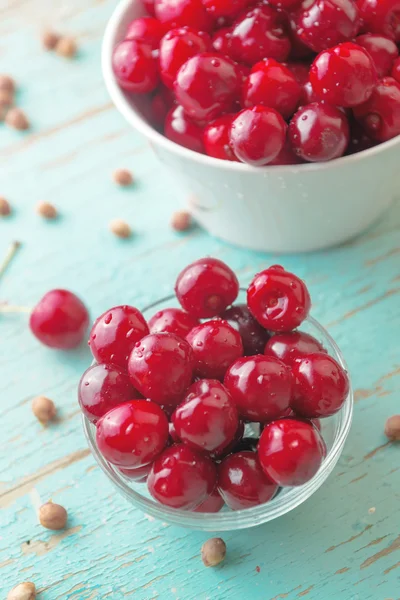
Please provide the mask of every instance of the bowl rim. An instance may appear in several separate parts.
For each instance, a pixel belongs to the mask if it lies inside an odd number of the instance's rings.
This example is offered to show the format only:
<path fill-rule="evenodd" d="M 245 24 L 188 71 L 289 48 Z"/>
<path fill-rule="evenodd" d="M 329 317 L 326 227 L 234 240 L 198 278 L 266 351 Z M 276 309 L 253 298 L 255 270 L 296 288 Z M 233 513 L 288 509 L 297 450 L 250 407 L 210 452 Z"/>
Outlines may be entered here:
<path fill-rule="evenodd" d="M 304 485 L 287 489 L 288 493 L 283 497 L 279 494 L 269 502 L 253 507 L 245 509 L 215 513 L 198 513 L 171 508 L 158 503 L 154 499 L 145 497 L 130 487 L 121 473 L 104 459 L 97 447 L 95 439 L 95 426 L 82 414 L 82 419 L 85 436 L 92 454 L 103 471 L 124 496 L 147 514 L 159 519 L 190 528 L 217 531 L 247 528 L 272 520 L 289 512 L 301 504 L 313 494 L 325 481 L 335 466 L 349 433 L 352 421 L 354 401 L 352 385 L 350 380 L 349 392 L 345 402 L 338 414 L 342 415 L 342 420 L 339 424 L 333 444 L 316 475 Z M 323 338 L 327 340 L 335 352 L 335 358 L 347 372 L 348 371 L 346 362 L 337 344 L 323 326 L 314 317 L 308 316 L 306 320 L 316 328 Z M 143 313 L 156 308 L 165 303 L 176 299 L 175 295 L 171 294 L 148 305 L 143 309 Z M 240 288 L 240 292 L 245 292 L 245 288 Z"/>
<path fill-rule="evenodd" d="M 267 165 L 263 167 L 256 167 L 238 162 L 228 161 L 208 156 L 188 149 L 170 140 L 156 130 L 141 116 L 139 112 L 134 110 L 128 101 L 125 93 L 119 86 L 114 75 L 112 67 L 112 55 L 115 44 L 115 36 L 121 21 L 132 6 L 141 0 L 120 0 L 113 12 L 107 24 L 103 38 L 101 58 L 103 77 L 109 94 L 116 107 L 130 124 L 153 143 L 174 154 L 212 168 L 222 168 L 228 171 L 236 171 L 244 173 L 265 173 L 269 171 L 276 173 L 296 173 L 300 170 L 306 172 L 323 171 L 335 169 L 339 169 L 344 165 L 351 165 L 357 161 L 379 155 L 400 145 L 400 135 L 390 140 L 355 154 L 341 157 L 334 160 L 325 162 L 290 165 Z"/>

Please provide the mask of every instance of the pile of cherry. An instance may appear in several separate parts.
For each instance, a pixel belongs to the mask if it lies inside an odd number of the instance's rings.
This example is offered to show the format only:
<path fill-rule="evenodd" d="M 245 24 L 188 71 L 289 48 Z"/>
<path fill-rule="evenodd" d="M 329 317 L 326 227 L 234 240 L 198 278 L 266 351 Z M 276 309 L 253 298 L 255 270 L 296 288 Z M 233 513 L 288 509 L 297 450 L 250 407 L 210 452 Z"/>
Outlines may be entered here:
<path fill-rule="evenodd" d="M 125 39 L 114 49 L 113 68 L 118 83 L 127 93 L 152 95 L 136 102 L 147 120 L 173 141 L 192 150 L 225 160 L 242 162 L 257 166 L 327 161 L 366 149 L 400 135 L 400 59 L 397 45 L 400 41 L 400 0 L 233 0 L 142 0 L 149 16 L 136 19 L 128 26 Z"/>
<path fill-rule="evenodd" d="M 205 512 L 218 512 L 225 503 L 234 510 L 262 504 L 273 498 L 280 486 L 299 486 L 310 480 L 318 471 L 326 454 L 326 447 L 320 432 L 320 418 L 329 417 L 341 409 L 349 390 L 348 375 L 315 338 L 296 329 L 308 315 L 311 303 L 308 291 L 303 281 L 280 266 L 272 266 L 255 276 L 247 291 L 247 304 L 234 304 L 239 292 L 239 283 L 234 273 L 226 264 L 214 258 L 203 258 L 189 265 L 178 276 L 174 290 L 183 309 L 167 308 L 157 312 L 147 323 L 139 309 L 125 305 L 112 308 L 95 320 L 89 342 L 96 364 L 85 372 L 79 384 L 79 400 L 83 413 L 96 427 L 97 446 L 105 459 L 132 481 L 146 482 L 151 495 L 162 504 L 175 508 Z M 259 437 L 246 438 L 244 433 L 248 423 Z"/>

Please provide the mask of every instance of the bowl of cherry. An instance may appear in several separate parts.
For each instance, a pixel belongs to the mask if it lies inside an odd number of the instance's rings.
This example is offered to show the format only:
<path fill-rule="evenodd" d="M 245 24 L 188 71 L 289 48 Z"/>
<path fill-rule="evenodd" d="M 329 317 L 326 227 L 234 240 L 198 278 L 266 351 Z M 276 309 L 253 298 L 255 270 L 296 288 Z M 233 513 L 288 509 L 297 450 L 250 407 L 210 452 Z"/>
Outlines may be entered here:
<path fill-rule="evenodd" d="M 273 265 L 255 276 L 247 289 L 240 289 L 235 273 L 217 258 L 202 258 L 187 266 L 177 277 L 174 295 L 155 302 L 142 312 L 129 304 L 113 307 L 97 318 L 91 330 L 89 341 L 94 361 L 81 378 L 78 393 L 85 433 L 91 450 L 101 468 L 126 499 L 150 516 L 190 528 L 213 531 L 231 530 L 255 526 L 281 516 L 304 502 L 323 484 L 338 461 L 351 426 L 353 398 L 345 363 L 338 347 L 324 328 L 309 315 L 311 301 L 305 282 L 279 265 Z"/>
<path fill-rule="evenodd" d="M 313 250 L 337 244 L 362 232 L 389 206 L 399 188 L 398 157 L 400 150 L 400 115 L 399 0 L 269 0 L 122 0 L 115 9 L 105 32 L 102 55 L 103 74 L 111 99 L 130 124 L 147 138 L 157 154 L 184 186 L 193 216 L 210 233 L 233 244 L 264 251 L 292 252 Z"/>

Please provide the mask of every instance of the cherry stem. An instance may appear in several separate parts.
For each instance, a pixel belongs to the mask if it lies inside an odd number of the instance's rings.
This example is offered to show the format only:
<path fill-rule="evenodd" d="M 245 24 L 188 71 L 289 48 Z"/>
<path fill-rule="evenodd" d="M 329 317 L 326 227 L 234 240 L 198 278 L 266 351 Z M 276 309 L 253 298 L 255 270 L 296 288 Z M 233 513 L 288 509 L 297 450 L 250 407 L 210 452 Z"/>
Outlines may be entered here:
<path fill-rule="evenodd" d="M 0 277 L 4 274 L 14 257 L 21 245 L 21 243 L 17 241 L 14 241 L 10 246 L 3 261 L 0 266 Z"/>
<path fill-rule="evenodd" d="M 0 303 L 0 313 L 30 313 L 32 312 L 32 308 L 24 306 L 16 306 L 4 304 L 2 306 Z"/>

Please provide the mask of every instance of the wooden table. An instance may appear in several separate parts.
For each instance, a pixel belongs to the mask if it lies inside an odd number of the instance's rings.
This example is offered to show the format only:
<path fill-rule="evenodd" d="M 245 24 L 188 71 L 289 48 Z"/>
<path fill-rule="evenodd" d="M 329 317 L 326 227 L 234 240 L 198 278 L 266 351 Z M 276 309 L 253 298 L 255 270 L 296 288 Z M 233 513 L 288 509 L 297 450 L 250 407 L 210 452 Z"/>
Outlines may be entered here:
<path fill-rule="evenodd" d="M 25 134 L 0 128 L 0 195 L 7 197 L 15 209 L 14 216 L 0 222 L 0 253 L 4 255 L 11 241 L 19 240 L 23 246 L 0 282 L 0 301 L 31 306 L 50 288 L 63 287 L 77 291 L 95 316 L 114 304 L 131 303 L 141 307 L 170 291 L 177 272 L 191 260 L 207 254 L 219 257 L 235 268 L 244 284 L 256 271 L 277 260 L 307 280 L 314 302 L 313 313 L 338 341 L 349 364 L 356 393 L 354 425 L 339 464 L 326 483 L 311 499 L 288 515 L 256 529 L 224 534 L 229 554 L 222 568 L 205 570 L 199 558 L 199 548 L 208 535 L 158 523 L 132 507 L 118 495 L 90 456 L 84 439 L 76 397 L 77 381 L 91 359 L 87 347 L 71 353 L 53 352 L 41 346 L 29 332 L 26 315 L 0 316 L 1 413 L 0 496 L 0 597 L 20 580 L 33 580 L 38 587 L 40 600 L 74 600 L 134 598 L 140 600 L 295 600 L 398 600 L 400 596 L 400 539 L 399 516 L 400 488 L 400 448 L 387 442 L 382 431 L 387 417 L 399 411 L 400 385 L 399 323 L 400 289 L 400 207 L 397 203 L 373 229 L 341 248 L 304 256 L 268 256 L 227 246 L 198 229 L 180 236 L 169 229 L 171 212 L 186 200 L 169 174 L 162 169 L 144 140 L 132 132 L 111 104 L 103 85 L 99 63 L 100 43 L 105 24 L 115 4 L 114 0 L 77 0 L 54 9 L 51 2 L 9 0 L 0 4 L 0 72 L 10 72 L 19 82 L 18 103 L 31 118 L 32 130 Z M 80 58 L 70 62 L 40 49 L 39 30 L 46 22 L 76 35 L 80 46 Z M 69 509 L 69 528 L 60 534 L 43 530 L 36 519 L 37 505 L 51 498 Z M 40 393 L 53 398 L 59 409 L 59 423 L 44 429 L 32 418 L 30 399 Z M 136 233 L 130 241 L 117 240 L 108 230 L 108 222 L 118 216 L 128 221 Z M 118 189 L 111 180 L 112 169 L 124 166 L 131 168 L 137 181 L 131 190 Z M 61 216 L 56 222 L 44 222 L 33 210 L 40 199 L 56 204 Z"/>

